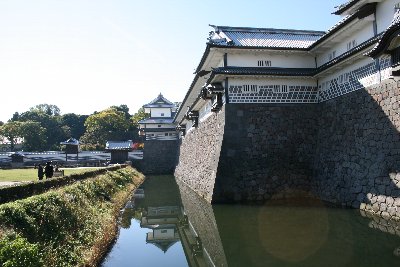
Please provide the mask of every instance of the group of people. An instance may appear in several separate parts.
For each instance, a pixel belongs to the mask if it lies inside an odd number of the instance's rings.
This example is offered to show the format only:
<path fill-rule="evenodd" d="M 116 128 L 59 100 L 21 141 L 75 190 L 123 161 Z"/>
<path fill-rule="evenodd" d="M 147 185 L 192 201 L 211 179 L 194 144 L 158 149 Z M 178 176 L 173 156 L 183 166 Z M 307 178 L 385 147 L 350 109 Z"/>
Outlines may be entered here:
<path fill-rule="evenodd" d="M 38 176 L 39 180 L 42 180 L 45 175 L 46 177 L 46 179 L 54 177 L 53 176 L 54 172 L 54 168 L 51 161 L 50 161 L 48 162 L 47 162 L 44 168 L 40 165 L 42 164 L 38 164 Z"/>

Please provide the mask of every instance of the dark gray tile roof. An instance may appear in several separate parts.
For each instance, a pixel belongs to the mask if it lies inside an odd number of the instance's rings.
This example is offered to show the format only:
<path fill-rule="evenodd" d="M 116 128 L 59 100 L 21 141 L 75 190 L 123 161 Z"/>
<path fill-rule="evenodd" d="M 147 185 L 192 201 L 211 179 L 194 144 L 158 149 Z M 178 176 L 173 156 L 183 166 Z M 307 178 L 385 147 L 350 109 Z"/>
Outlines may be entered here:
<path fill-rule="evenodd" d="M 73 138 L 69 138 L 69 139 L 63 142 L 60 142 L 61 145 L 79 145 L 79 141 L 77 139 Z"/>
<path fill-rule="evenodd" d="M 279 48 L 306 49 L 326 32 L 316 31 L 290 30 L 286 29 L 255 28 L 238 27 L 218 26 L 211 25 L 214 29 L 210 36 L 209 41 L 212 45 L 223 46 L 248 47 Z"/>
<path fill-rule="evenodd" d="M 213 74 L 217 74 L 238 75 L 263 75 L 284 76 L 314 76 L 316 69 L 314 68 L 284 68 L 262 67 L 221 67 L 213 70 Z"/>
<path fill-rule="evenodd" d="M 133 142 L 130 140 L 126 141 L 107 141 L 106 144 L 106 150 L 132 150 L 133 146 Z"/>
<path fill-rule="evenodd" d="M 147 104 L 146 104 L 142 107 L 146 108 L 163 107 L 173 107 L 176 105 L 167 99 L 160 93 L 157 97 Z"/>

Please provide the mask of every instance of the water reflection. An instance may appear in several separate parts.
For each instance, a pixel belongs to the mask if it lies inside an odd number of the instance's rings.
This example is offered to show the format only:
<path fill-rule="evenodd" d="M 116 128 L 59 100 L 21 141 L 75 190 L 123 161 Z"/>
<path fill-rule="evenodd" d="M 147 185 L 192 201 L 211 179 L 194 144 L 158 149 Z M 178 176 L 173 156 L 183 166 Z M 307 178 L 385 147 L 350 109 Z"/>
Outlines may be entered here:
<path fill-rule="evenodd" d="M 395 222 L 372 216 L 355 210 L 331 208 L 319 201 L 313 200 L 302 201 L 298 200 L 290 203 L 269 203 L 257 206 L 233 205 L 210 205 L 181 182 L 176 184 L 173 177 L 161 176 L 163 177 L 150 177 L 143 186 L 145 198 L 134 198 L 128 202 L 121 218 L 121 233 L 115 245 L 105 260 L 102 266 L 262 266 L 400 266 L 400 222 Z"/>
<path fill-rule="evenodd" d="M 327 207 L 323 202 L 316 200 L 296 200 L 288 202 L 273 202 L 257 206 L 235 205 L 211 205 L 203 201 L 184 184 L 178 181 L 184 210 L 202 242 L 205 249 L 216 266 L 383 266 L 400 266 L 399 248 L 400 244 L 400 234 L 399 222 L 391 222 L 380 218 L 370 217 L 361 217 L 358 210 Z"/>
<path fill-rule="evenodd" d="M 179 191 L 173 177 L 167 176 L 149 177 L 143 185 L 144 196 L 133 197 L 127 202 L 122 214 L 120 222 L 121 228 L 119 236 L 115 244 L 103 262 L 102 266 L 172 266 L 188 266 L 186 258 L 180 240 L 177 226 L 181 218 L 183 218 Z"/>

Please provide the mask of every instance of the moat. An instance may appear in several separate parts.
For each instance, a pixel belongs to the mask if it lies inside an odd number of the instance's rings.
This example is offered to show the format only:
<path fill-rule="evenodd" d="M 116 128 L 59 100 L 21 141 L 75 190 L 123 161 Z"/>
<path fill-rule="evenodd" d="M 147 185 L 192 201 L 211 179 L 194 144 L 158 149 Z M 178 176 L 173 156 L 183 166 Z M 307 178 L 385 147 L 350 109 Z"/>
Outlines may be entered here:
<path fill-rule="evenodd" d="M 319 201 L 292 201 L 292 203 L 267 203 L 263 205 L 211 205 L 204 201 L 184 184 L 177 185 L 173 176 L 153 176 L 148 178 L 142 186 L 145 193 L 145 198 L 134 198 L 129 201 L 122 213 L 120 233 L 113 248 L 109 252 L 101 266 L 105 267 L 110 266 L 400 266 L 400 223 L 370 216 L 355 209 L 344 209 L 330 207 Z"/>

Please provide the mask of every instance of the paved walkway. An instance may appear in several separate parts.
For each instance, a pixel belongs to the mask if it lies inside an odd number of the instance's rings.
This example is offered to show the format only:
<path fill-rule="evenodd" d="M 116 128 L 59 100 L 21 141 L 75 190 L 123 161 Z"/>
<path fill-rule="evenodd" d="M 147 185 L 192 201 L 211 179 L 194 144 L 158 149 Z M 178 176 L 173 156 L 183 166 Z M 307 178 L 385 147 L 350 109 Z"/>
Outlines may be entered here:
<path fill-rule="evenodd" d="M 21 182 L 0 182 L 0 187 L 4 187 L 16 185 L 23 183 Z"/>

